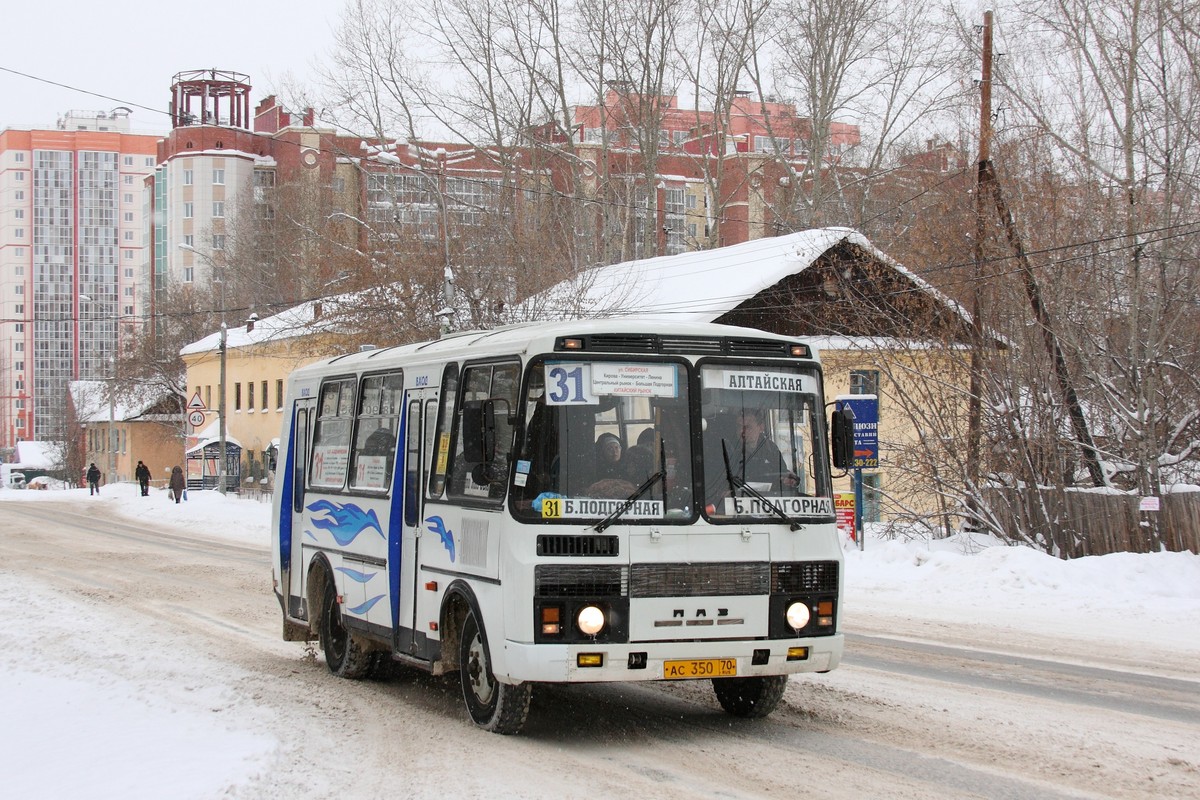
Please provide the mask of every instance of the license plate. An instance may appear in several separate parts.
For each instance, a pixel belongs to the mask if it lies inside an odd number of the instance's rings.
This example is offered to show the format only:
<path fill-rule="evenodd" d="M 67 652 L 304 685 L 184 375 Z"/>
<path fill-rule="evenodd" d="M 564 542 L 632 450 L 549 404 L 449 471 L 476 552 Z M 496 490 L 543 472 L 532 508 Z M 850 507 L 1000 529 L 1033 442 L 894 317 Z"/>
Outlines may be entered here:
<path fill-rule="evenodd" d="M 688 679 L 722 677 L 732 677 L 737 675 L 737 664 L 736 659 L 729 658 L 725 659 L 700 659 L 664 661 L 664 679 Z"/>

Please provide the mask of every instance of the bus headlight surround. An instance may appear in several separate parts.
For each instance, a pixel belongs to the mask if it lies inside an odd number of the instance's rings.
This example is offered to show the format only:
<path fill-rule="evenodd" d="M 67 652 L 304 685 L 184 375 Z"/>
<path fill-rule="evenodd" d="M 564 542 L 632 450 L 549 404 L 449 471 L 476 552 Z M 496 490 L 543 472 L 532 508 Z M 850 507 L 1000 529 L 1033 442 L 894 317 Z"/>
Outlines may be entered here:
<path fill-rule="evenodd" d="M 577 614 L 576 623 L 580 631 L 586 635 L 593 636 L 599 633 L 604 629 L 606 622 L 606 617 L 602 609 L 595 605 L 586 605 L 579 610 Z"/>
<path fill-rule="evenodd" d="M 788 624 L 794 629 L 798 631 L 804 628 L 809 624 L 811 617 L 811 611 L 806 603 L 799 601 L 795 601 L 788 605 L 785 614 Z"/>

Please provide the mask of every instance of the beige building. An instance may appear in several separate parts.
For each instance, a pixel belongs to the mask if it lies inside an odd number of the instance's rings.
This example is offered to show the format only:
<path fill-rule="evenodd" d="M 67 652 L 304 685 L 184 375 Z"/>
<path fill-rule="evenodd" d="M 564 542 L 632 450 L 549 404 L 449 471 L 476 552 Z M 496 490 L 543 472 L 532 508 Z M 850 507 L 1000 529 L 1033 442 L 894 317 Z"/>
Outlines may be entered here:
<path fill-rule="evenodd" d="M 225 335 L 225 377 L 224 382 L 226 439 L 241 447 L 240 483 L 261 486 L 272 477 L 275 453 L 284 419 L 283 402 L 286 377 L 296 368 L 339 351 L 337 336 L 321 330 L 321 302 L 306 303 L 262 320 L 252 319 L 238 326 L 228 328 Z M 203 418 L 200 425 L 188 424 L 187 451 L 219 439 L 221 387 L 221 333 L 217 332 L 187 346 L 181 352 L 184 361 L 189 399 L 188 416 L 199 411 Z M 176 458 L 183 458 L 182 447 Z"/>
<path fill-rule="evenodd" d="M 165 486 L 172 466 L 181 463 L 183 434 L 178 399 L 171 395 L 142 386 L 124 385 L 110 395 L 109 381 L 75 381 L 70 384 L 70 405 L 82 439 L 82 469 L 94 462 L 100 469 L 105 483 L 134 482 L 137 462 L 142 461 L 150 468 L 153 486 Z M 82 480 L 82 475 L 68 477 L 78 483 Z"/>

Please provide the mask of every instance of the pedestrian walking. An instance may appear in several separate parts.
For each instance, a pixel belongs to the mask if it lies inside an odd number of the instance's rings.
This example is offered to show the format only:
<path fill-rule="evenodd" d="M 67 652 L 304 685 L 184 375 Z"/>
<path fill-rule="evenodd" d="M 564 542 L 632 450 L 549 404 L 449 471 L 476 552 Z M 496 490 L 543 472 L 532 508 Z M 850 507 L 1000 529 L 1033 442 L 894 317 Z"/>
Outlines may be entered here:
<path fill-rule="evenodd" d="M 92 461 L 86 473 L 86 477 L 89 487 L 89 495 L 98 495 L 100 491 L 99 484 L 101 473 L 96 464 Z"/>
<path fill-rule="evenodd" d="M 140 486 L 141 492 L 141 496 L 148 496 L 149 485 L 151 473 L 148 467 L 140 459 L 135 469 L 135 476 Z"/>
<path fill-rule="evenodd" d="M 169 483 L 170 492 L 174 499 L 175 503 L 180 503 L 185 487 L 185 479 L 183 471 L 181 467 L 177 465 L 173 467 Z"/>

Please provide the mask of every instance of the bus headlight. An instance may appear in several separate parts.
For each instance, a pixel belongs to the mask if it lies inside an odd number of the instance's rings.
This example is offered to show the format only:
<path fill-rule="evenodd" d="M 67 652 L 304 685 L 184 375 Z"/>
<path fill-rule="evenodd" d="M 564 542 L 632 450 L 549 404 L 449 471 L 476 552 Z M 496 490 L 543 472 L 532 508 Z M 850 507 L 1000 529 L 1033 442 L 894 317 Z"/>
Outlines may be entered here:
<path fill-rule="evenodd" d="M 788 607 L 786 611 L 786 618 L 789 625 L 796 630 L 800 630 L 808 625 L 811 617 L 811 612 L 807 605 L 802 602 L 793 602 Z"/>
<path fill-rule="evenodd" d="M 579 610 L 577 617 L 577 625 L 580 631 L 587 635 L 597 635 L 605 626 L 605 614 L 601 609 L 594 605 L 588 605 Z"/>

